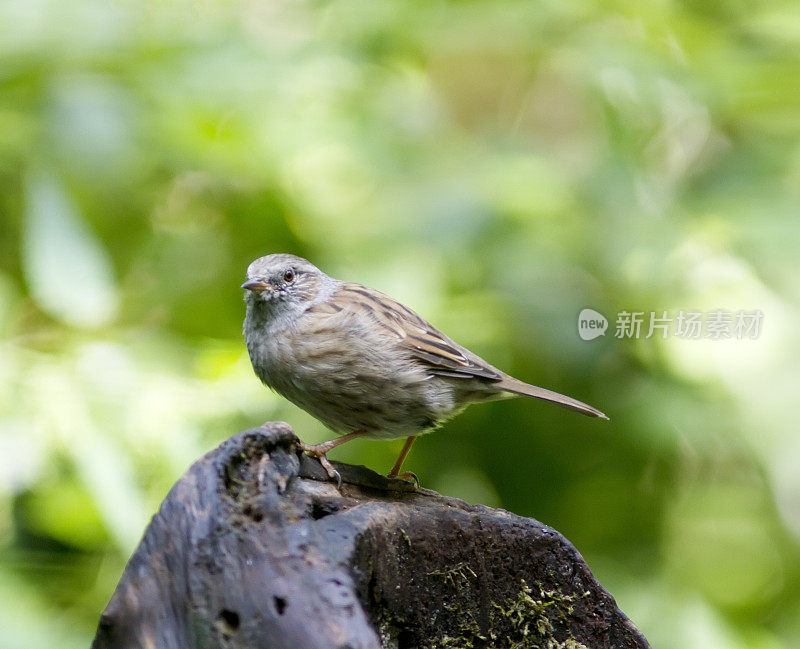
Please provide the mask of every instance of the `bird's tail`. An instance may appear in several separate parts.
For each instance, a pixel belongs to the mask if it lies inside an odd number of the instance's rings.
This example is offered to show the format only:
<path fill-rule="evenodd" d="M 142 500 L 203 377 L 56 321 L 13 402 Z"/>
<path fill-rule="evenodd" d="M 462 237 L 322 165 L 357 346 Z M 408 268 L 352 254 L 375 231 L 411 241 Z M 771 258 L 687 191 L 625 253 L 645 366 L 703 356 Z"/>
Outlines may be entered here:
<path fill-rule="evenodd" d="M 499 383 L 495 384 L 496 387 L 511 393 L 532 397 L 551 402 L 578 412 L 587 416 L 605 419 L 610 419 L 604 413 L 582 402 L 570 397 L 539 387 L 528 384 L 509 376 L 505 376 Z"/>

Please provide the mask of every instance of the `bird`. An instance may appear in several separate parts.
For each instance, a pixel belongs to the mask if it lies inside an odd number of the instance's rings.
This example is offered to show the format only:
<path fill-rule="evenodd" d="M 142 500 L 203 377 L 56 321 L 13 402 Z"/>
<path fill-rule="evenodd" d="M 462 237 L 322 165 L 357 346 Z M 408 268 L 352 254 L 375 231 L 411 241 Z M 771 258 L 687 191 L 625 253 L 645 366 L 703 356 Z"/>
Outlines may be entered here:
<path fill-rule="evenodd" d="M 551 402 L 591 417 L 609 419 L 603 412 L 574 398 L 520 381 L 495 367 L 465 347 L 461 346 L 403 304 L 372 288 L 332 278 L 304 258 L 278 252 L 258 258 L 248 266 L 243 284 L 246 313 L 242 330 L 254 372 L 261 382 L 322 422 L 339 436 L 315 445 L 300 442 L 301 448 L 312 457 L 317 457 L 329 476 L 340 483 L 340 476 L 326 457 L 329 450 L 358 437 L 381 439 L 407 438 L 404 447 L 387 477 L 417 481 L 415 474 L 399 472 L 417 436 L 432 430 L 473 403 L 491 401 L 521 395 Z"/>

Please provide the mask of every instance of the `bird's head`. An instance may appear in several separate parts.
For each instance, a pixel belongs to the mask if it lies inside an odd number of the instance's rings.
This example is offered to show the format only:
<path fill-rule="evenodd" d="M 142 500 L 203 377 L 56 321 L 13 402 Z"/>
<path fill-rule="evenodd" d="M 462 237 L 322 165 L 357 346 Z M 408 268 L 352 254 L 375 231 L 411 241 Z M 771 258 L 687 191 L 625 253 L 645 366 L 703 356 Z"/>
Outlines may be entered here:
<path fill-rule="evenodd" d="M 271 309 L 290 310 L 302 308 L 316 296 L 325 274 L 305 259 L 289 254 L 272 254 L 257 259 L 250 264 L 247 270 L 247 281 L 240 286 L 246 290 L 245 300 L 250 306 L 262 305 Z"/>

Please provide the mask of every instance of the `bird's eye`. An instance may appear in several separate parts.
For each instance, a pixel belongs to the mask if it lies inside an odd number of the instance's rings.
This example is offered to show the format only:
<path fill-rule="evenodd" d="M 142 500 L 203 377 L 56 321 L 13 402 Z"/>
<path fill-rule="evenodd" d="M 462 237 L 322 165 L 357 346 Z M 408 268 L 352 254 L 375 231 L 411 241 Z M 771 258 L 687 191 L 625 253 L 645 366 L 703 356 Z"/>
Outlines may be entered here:
<path fill-rule="evenodd" d="M 283 277 L 283 279 L 287 282 L 292 282 L 294 278 L 295 275 L 293 270 L 292 269 L 288 269 L 284 272 Z"/>

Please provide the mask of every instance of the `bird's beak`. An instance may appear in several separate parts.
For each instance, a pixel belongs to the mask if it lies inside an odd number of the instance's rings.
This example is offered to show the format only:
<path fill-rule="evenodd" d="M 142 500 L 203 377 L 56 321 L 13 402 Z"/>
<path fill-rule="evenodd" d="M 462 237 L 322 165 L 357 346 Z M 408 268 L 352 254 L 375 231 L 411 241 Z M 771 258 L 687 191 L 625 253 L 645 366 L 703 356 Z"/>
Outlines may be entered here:
<path fill-rule="evenodd" d="M 255 292 L 262 292 L 271 288 L 266 282 L 260 279 L 250 279 L 241 285 L 241 288 Z"/>

